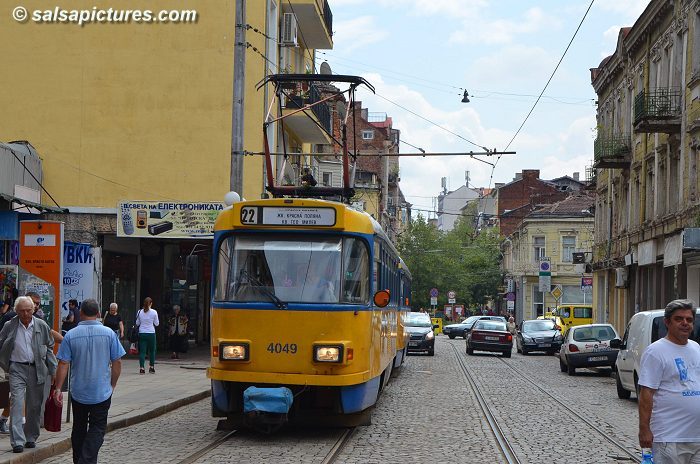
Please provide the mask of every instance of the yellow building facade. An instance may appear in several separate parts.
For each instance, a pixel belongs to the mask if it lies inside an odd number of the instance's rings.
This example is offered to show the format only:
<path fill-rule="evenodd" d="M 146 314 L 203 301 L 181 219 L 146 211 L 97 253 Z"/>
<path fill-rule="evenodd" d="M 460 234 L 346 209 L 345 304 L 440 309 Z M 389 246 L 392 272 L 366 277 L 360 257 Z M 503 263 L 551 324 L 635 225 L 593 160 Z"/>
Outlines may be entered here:
<path fill-rule="evenodd" d="M 45 187 L 62 206 L 113 207 L 122 199 L 211 201 L 220 200 L 229 189 L 231 154 L 233 66 L 235 23 L 235 1 L 203 0 L 177 2 L 158 0 L 147 3 L 149 11 L 195 12 L 195 22 L 146 23 L 133 21 L 78 24 L 9 20 L 10 10 L 3 12 L 0 40 L 3 57 L 17 66 L 15 71 L 3 74 L 0 101 L 4 108 L 15 108 L 0 115 L 0 140 L 30 140 L 43 156 Z M 293 0 L 287 3 L 268 1 L 246 1 L 246 23 L 263 33 L 247 30 L 245 40 L 250 45 L 246 51 L 244 149 L 249 152 L 262 152 L 262 124 L 271 90 L 254 88 L 266 73 L 278 73 L 280 67 L 291 73 L 313 69 L 314 49 L 305 48 L 298 31 L 324 48 L 332 48 L 329 31 L 315 32 L 309 24 L 324 23 L 322 0 Z M 263 193 L 262 157 L 248 155 L 245 159 L 243 196 L 258 197 Z M 285 13 L 297 9 L 297 47 L 279 45 Z M 75 0 L 67 12 L 115 8 L 113 2 Z M 47 3 L 37 0 L 22 2 L 30 16 L 43 13 Z M 126 1 L 118 4 L 122 10 L 144 8 L 144 2 Z M 304 144 L 303 136 L 289 131 L 290 144 Z"/>

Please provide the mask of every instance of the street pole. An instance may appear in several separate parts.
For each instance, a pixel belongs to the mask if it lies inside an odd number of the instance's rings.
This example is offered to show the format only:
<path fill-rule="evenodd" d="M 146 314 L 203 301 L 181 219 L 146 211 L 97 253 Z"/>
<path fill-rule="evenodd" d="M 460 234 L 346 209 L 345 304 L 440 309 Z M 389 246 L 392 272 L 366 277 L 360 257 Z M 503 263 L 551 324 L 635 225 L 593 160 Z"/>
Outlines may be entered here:
<path fill-rule="evenodd" d="M 231 155 L 230 178 L 230 190 L 236 192 L 243 198 L 243 163 L 244 141 L 244 109 L 245 87 L 245 58 L 246 48 L 245 35 L 246 27 L 245 0 L 236 0 L 235 7 L 235 17 L 233 87 L 232 130 Z"/>

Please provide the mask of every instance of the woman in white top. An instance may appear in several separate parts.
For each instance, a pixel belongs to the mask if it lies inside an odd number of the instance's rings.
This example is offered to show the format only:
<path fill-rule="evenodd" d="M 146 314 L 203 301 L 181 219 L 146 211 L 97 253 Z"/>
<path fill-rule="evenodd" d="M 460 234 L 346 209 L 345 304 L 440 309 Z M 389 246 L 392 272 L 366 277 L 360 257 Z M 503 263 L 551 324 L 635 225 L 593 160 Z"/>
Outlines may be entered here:
<path fill-rule="evenodd" d="M 136 324 L 139 328 L 139 352 L 140 374 L 145 374 L 145 362 L 146 352 L 149 351 L 149 373 L 155 374 L 156 335 L 155 327 L 159 325 L 159 320 L 157 311 L 152 308 L 152 298 L 146 297 L 143 303 L 143 308 L 137 313 Z"/>

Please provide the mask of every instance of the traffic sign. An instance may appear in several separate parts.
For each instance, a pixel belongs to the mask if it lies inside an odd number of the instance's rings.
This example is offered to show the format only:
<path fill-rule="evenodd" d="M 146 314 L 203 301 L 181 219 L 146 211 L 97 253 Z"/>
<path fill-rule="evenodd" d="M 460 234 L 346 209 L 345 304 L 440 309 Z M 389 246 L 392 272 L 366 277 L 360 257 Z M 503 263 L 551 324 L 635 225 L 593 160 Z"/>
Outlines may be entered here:
<path fill-rule="evenodd" d="M 431 297 L 431 306 L 436 306 L 437 304 L 437 299 L 438 301 L 437 297 Z"/>
<path fill-rule="evenodd" d="M 540 272 L 551 272 L 551 267 L 550 258 L 548 257 L 541 257 L 540 259 L 539 268 Z"/>
<path fill-rule="evenodd" d="M 432 288 L 430 291 L 430 295 L 432 298 L 436 298 L 438 296 L 439 292 L 437 288 Z"/>
<path fill-rule="evenodd" d="M 558 301 L 561 297 L 563 293 L 563 291 L 561 287 L 561 285 L 556 285 L 550 292 L 555 299 L 556 300 Z"/>
<path fill-rule="evenodd" d="M 452 290 L 451 289 L 448 293 L 448 297 L 449 299 L 453 299 L 456 298 L 456 292 Z"/>

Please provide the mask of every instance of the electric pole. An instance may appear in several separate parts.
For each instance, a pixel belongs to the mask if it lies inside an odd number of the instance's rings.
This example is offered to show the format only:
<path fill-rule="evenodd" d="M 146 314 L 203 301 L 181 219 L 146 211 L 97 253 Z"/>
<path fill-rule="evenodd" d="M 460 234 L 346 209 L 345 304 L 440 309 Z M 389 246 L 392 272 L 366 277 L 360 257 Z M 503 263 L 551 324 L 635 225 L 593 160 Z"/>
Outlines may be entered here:
<path fill-rule="evenodd" d="M 244 137 L 244 110 L 245 88 L 245 62 L 246 44 L 245 40 L 246 22 L 245 6 L 246 0 L 236 0 L 235 7 L 235 17 L 233 87 L 232 130 L 231 155 L 230 182 L 230 190 L 235 191 L 243 198 L 243 167 Z"/>

